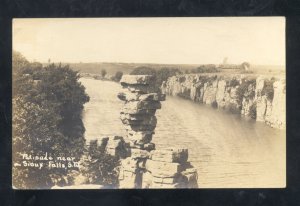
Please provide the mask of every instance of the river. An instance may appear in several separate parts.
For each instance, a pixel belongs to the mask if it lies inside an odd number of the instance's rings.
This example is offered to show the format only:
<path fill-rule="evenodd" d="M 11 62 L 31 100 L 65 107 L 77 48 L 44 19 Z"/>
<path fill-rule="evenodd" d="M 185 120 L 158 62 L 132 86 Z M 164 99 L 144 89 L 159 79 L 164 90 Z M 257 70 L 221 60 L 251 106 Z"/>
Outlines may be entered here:
<path fill-rule="evenodd" d="M 274 129 L 262 123 L 204 105 L 180 98 L 167 96 L 167 100 L 162 103 L 162 109 L 156 112 L 158 121 L 153 141 L 158 149 L 169 146 L 183 146 L 189 148 L 189 160 L 198 172 L 198 183 L 200 188 L 255 188 L 285 187 L 286 177 L 286 139 L 285 130 Z M 86 91 L 90 97 L 90 101 L 84 105 L 83 120 L 86 129 L 85 138 L 88 140 L 109 135 L 125 135 L 125 131 L 119 117 L 119 113 L 123 103 L 116 96 L 121 89 L 120 85 L 114 82 L 97 80 L 85 78 L 79 79 L 86 88 Z"/>

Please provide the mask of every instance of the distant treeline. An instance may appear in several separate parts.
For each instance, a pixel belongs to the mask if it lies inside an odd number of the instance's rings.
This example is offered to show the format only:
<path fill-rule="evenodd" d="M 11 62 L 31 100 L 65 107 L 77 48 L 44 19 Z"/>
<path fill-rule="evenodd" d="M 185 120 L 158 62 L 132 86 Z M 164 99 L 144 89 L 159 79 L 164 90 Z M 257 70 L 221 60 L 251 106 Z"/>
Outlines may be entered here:
<path fill-rule="evenodd" d="M 164 71 L 163 73 L 178 73 L 185 74 L 208 73 L 220 73 L 218 72 L 235 73 L 279 73 L 284 70 L 284 66 L 260 65 L 253 65 L 246 61 L 239 64 L 162 64 L 140 63 L 109 63 L 111 62 L 103 63 L 71 63 L 70 65 L 72 69 L 79 72 L 84 75 L 87 75 L 96 79 L 107 79 L 117 81 L 120 79 L 120 71 L 122 74 L 129 74 L 136 73 L 136 71 L 141 70 L 145 73 L 161 73 L 163 69 Z M 103 78 L 103 71 L 105 71 L 105 78 Z M 161 75 L 165 77 L 167 75 Z M 160 74 L 157 75 L 160 76 Z"/>
<path fill-rule="evenodd" d="M 110 63 L 71 63 L 69 64 L 71 68 L 81 73 L 85 73 L 96 74 L 101 75 L 101 70 L 106 70 L 108 76 L 113 76 L 119 71 L 123 72 L 123 74 L 130 74 L 134 69 L 142 67 L 146 67 L 159 70 L 160 69 L 164 68 L 168 68 L 173 69 L 171 68 L 176 68 L 184 72 L 185 70 L 189 70 L 197 68 L 200 65 L 179 64 L 160 64 L 140 63 L 116 63 L 112 62 Z"/>
<path fill-rule="evenodd" d="M 101 70 L 101 74 L 97 74 L 85 73 L 80 73 L 80 77 L 87 77 L 96 79 L 101 80 L 109 80 L 113 81 L 118 82 L 120 81 L 123 75 L 123 72 L 119 71 L 116 72 L 113 76 L 107 75 L 107 74 L 106 70 Z"/>

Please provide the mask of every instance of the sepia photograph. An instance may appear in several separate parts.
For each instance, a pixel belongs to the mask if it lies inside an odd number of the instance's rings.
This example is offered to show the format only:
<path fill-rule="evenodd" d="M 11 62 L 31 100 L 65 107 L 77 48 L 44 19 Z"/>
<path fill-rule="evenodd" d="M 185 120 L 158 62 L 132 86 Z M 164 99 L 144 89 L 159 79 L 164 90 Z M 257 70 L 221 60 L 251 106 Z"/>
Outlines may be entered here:
<path fill-rule="evenodd" d="M 14 18 L 12 27 L 12 88 L 12 183 L 14 189 L 151 189 L 206 188 L 286 188 L 286 50 L 285 17 L 158 17 L 152 18 Z"/>

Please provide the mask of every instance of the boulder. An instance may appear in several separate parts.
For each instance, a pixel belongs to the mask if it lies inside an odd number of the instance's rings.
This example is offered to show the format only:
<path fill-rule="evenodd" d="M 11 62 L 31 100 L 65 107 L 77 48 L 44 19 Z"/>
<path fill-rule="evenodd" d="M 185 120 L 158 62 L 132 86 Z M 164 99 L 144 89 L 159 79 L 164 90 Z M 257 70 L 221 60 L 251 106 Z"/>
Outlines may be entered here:
<path fill-rule="evenodd" d="M 102 138 L 98 138 L 90 140 L 88 144 L 86 145 L 89 145 L 91 147 L 95 147 L 100 148 L 98 147 L 105 148 L 109 139 L 109 137 L 100 137 Z"/>
<path fill-rule="evenodd" d="M 123 158 L 125 158 L 128 154 L 127 146 L 123 138 L 124 137 L 118 136 L 112 136 L 111 138 L 110 136 L 106 144 L 106 149 L 107 153 L 113 156 L 117 156 Z"/>
<path fill-rule="evenodd" d="M 139 96 L 142 94 L 134 93 L 133 93 L 129 91 L 126 89 L 124 89 L 124 91 L 118 93 L 117 96 L 120 100 L 125 101 L 137 101 Z"/>
<path fill-rule="evenodd" d="M 124 170 L 121 169 L 119 175 L 119 188 L 136 188 L 136 182 L 138 178 L 136 177 L 140 174 L 136 174 L 136 173 Z"/>
<path fill-rule="evenodd" d="M 144 149 L 144 145 L 142 144 L 138 144 L 136 141 L 132 140 L 129 139 L 128 144 L 129 142 L 129 147 L 131 148 Z"/>
<path fill-rule="evenodd" d="M 184 187 L 187 188 L 198 188 L 198 177 L 197 170 L 194 168 L 189 168 L 187 169 L 181 173 L 185 183 Z"/>
<path fill-rule="evenodd" d="M 126 119 L 131 120 L 143 120 L 148 118 L 152 118 L 150 117 L 154 115 L 148 114 L 130 114 L 121 112 L 120 115 L 120 119 L 122 120 Z"/>
<path fill-rule="evenodd" d="M 154 123 L 150 125 L 127 125 L 125 124 L 124 126 L 126 130 L 131 130 L 136 132 L 139 131 L 153 131 L 155 129 L 156 125 L 156 122 L 154 125 Z"/>
<path fill-rule="evenodd" d="M 158 101 L 130 101 L 132 102 L 128 102 L 124 105 L 124 109 L 133 110 L 149 110 L 160 109 L 161 107 L 161 103 Z"/>
<path fill-rule="evenodd" d="M 152 173 L 152 176 L 159 177 L 174 177 L 179 174 L 182 170 L 182 166 L 180 164 L 176 163 L 161 162 L 159 161 L 147 160 L 146 165 L 146 169 Z"/>
<path fill-rule="evenodd" d="M 133 173 L 136 173 L 138 168 L 138 160 L 134 159 L 130 157 L 126 157 L 128 158 L 121 160 L 121 170 L 125 171 L 129 171 Z"/>
<path fill-rule="evenodd" d="M 151 125 L 156 126 L 157 122 L 157 120 L 155 116 L 146 115 L 144 119 L 140 120 L 136 120 L 128 119 L 123 117 L 123 119 L 121 118 L 123 124 L 128 125 Z"/>
<path fill-rule="evenodd" d="M 129 156 L 133 159 L 138 159 L 136 160 L 143 159 L 148 159 L 150 155 L 150 153 L 148 151 L 140 149 L 135 148 L 131 148 L 130 150 L 130 154 L 132 154 Z"/>
<path fill-rule="evenodd" d="M 138 131 L 136 132 L 132 131 L 128 131 L 128 139 L 132 141 L 136 144 L 145 144 L 150 143 L 150 142 L 152 139 L 153 131 Z"/>
<path fill-rule="evenodd" d="M 134 93 L 142 94 L 153 93 L 157 92 L 158 89 L 157 88 L 153 86 L 143 85 L 131 85 L 123 84 L 123 89 L 126 89 L 131 92 Z"/>
<path fill-rule="evenodd" d="M 164 94 L 154 93 L 150 93 L 148 94 L 143 94 L 140 96 L 139 96 L 138 100 L 143 101 L 165 101 L 166 97 L 166 95 Z"/>
<path fill-rule="evenodd" d="M 165 94 L 155 93 L 142 94 L 136 93 L 131 92 L 126 89 L 123 90 L 125 91 L 118 93 L 117 97 L 121 100 L 124 101 L 165 101 L 166 97 L 166 95 Z"/>
<path fill-rule="evenodd" d="M 142 180 L 142 188 L 151 188 L 153 182 L 152 180 L 153 178 L 150 172 L 146 171 L 147 172 L 143 173 Z"/>
<path fill-rule="evenodd" d="M 180 175 L 178 175 L 174 177 L 165 177 L 167 178 L 161 177 L 157 177 L 153 176 L 153 182 L 157 183 L 166 184 L 173 184 L 181 182 L 182 176 Z"/>
<path fill-rule="evenodd" d="M 156 150 L 151 151 L 151 159 L 155 161 L 168 162 L 173 163 L 174 162 L 180 163 L 184 163 L 187 161 L 188 157 L 188 149 L 186 148 L 181 148 L 171 147 L 173 148 L 169 148 Z"/>
<path fill-rule="evenodd" d="M 155 144 L 153 143 L 148 143 L 143 145 L 143 149 L 147 150 L 148 151 L 156 150 L 155 149 Z"/>

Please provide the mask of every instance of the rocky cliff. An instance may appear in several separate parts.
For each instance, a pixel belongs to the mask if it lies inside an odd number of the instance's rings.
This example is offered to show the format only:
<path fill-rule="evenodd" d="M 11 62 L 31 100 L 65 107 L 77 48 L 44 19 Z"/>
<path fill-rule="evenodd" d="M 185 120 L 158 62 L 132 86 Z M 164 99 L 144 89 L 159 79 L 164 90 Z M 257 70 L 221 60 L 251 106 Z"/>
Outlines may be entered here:
<path fill-rule="evenodd" d="M 170 77 L 167 81 L 162 83 L 162 92 L 168 95 L 177 96 L 193 100 L 193 101 L 205 104 L 212 105 L 213 107 L 225 109 L 235 113 L 241 114 L 266 123 L 272 127 L 282 129 L 286 129 L 286 84 L 285 77 L 276 77 L 258 76 L 250 74 L 236 74 L 232 75 L 226 74 L 187 74 Z"/>

